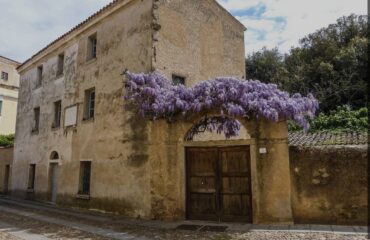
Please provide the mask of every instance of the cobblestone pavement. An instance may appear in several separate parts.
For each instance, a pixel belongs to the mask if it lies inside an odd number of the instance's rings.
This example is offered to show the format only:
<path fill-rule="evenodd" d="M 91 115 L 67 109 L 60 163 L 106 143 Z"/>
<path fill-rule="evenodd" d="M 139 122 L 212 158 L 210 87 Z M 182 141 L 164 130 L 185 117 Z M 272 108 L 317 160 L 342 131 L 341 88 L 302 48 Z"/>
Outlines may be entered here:
<path fill-rule="evenodd" d="M 20 240 L 20 238 L 13 236 L 7 233 L 1 232 L 0 233 L 0 240 Z"/>
<path fill-rule="evenodd" d="M 30 202 L 26 201 L 16 201 L 0 198 L 0 240 L 12 240 L 25 239 L 29 240 L 56 239 L 95 239 L 100 240 L 111 239 L 164 240 L 263 240 L 290 240 L 305 239 L 310 240 L 314 239 L 323 240 L 364 240 L 368 238 L 363 229 L 365 228 L 341 227 L 336 228 L 340 232 L 333 232 L 333 227 L 327 226 L 316 226 L 316 230 L 312 231 L 313 227 L 303 228 L 291 227 L 287 230 L 283 228 L 268 226 L 253 227 L 253 225 L 241 224 L 227 224 L 229 231 L 225 232 L 210 232 L 204 227 L 200 227 L 196 231 L 182 230 L 174 229 L 180 224 L 193 224 L 193 222 L 175 222 L 167 223 L 156 221 L 149 221 L 126 219 L 109 215 L 95 214 L 71 210 L 62 209 Z M 196 222 L 200 226 L 211 223 L 201 222 Z M 357 234 L 354 230 L 358 230 Z"/>

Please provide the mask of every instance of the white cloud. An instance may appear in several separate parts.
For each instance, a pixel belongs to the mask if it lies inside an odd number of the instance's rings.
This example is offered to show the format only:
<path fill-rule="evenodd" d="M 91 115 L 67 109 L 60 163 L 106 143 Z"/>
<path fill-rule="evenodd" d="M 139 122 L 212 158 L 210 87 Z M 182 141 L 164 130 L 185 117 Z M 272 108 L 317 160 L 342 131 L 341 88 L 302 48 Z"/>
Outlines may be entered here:
<path fill-rule="evenodd" d="M 112 0 L 65 0 L 61 1 L 43 0 L 0 0 L 0 4 L 2 11 L 0 15 L 0 54 L 14 59 L 20 61 L 24 61 L 61 35 L 85 19 L 90 15 Z"/>
<path fill-rule="evenodd" d="M 222 5 L 230 11 L 233 11 L 248 8 L 261 4 L 266 5 L 266 12 L 258 19 L 252 18 L 247 16 L 239 17 L 239 20 L 248 28 L 252 30 L 257 29 L 266 33 L 265 39 L 261 40 L 256 37 L 258 33 L 250 31 L 246 33 L 246 52 L 247 54 L 260 49 L 264 46 L 271 47 L 278 46 L 281 51 L 288 52 L 291 47 L 298 45 L 298 40 L 311 33 L 336 21 L 340 17 L 349 15 L 353 13 L 358 14 L 367 14 L 367 0 L 276 0 L 218 0 Z M 286 25 L 274 26 L 274 19 L 285 19 Z"/>
<path fill-rule="evenodd" d="M 367 5 L 365 0 L 250 0 L 218 0 L 225 8 L 232 12 L 238 11 L 240 16 L 241 11 L 249 8 L 264 5 L 266 6 L 266 11 L 259 17 L 238 16 L 248 29 L 246 33 L 246 48 L 247 54 L 260 49 L 264 46 L 271 47 L 279 46 L 280 50 L 285 51 L 298 44 L 298 40 L 308 34 L 335 21 L 339 17 L 353 13 L 360 14 L 366 14 Z M 3 11 L 0 15 L 0 54 L 21 61 L 26 59 L 68 30 L 111 1 L 112 0 L 65 0 L 61 1 L 43 0 L 0 0 L 0 6 Z M 285 22 L 277 22 L 276 18 L 285 20 Z"/>

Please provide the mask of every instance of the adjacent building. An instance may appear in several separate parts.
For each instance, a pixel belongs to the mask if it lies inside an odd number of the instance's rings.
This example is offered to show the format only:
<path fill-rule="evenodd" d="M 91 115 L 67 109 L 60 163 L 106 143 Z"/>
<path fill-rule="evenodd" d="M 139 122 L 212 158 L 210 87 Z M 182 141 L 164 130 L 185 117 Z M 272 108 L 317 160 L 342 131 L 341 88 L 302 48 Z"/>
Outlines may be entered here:
<path fill-rule="evenodd" d="M 15 133 L 16 120 L 17 108 L 18 95 L 19 85 L 19 75 L 16 69 L 20 64 L 18 62 L 2 56 L 0 56 L 0 135 L 6 135 Z"/>
<path fill-rule="evenodd" d="M 244 26 L 214 0 L 174 0 L 170 1 L 148 0 L 116 0 L 41 50 L 17 68 L 21 76 L 14 157 L 11 186 L 12 194 L 19 197 L 55 202 L 62 205 L 82 207 L 120 213 L 128 216 L 157 219 L 211 219 L 225 221 L 233 220 L 251 222 L 292 222 L 289 165 L 286 122 L 277 123 L 240 120 L 246 128 L 240 138 L 231 140 L 202 138 L 198 141 L 188 142 L 184 139 L 187 132 L 202 116 L 171 124 L 164 121 L 148 122 L 125 107 L 123 71 L 142 72 L 160 71 L 178 84 L 192 85 L 202 80 L 223 76 L 245 77 Z"/>

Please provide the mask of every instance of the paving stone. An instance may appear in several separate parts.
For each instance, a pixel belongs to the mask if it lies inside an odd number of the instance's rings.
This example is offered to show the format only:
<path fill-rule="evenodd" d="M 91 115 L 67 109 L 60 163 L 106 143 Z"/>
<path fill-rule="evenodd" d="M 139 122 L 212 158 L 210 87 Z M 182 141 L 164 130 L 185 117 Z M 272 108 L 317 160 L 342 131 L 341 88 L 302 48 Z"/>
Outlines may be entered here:
<path fill-rule="evenodd" d="M 361 233 L 368 233 L 368 229 L 369 231 L 368 227 L 364 226 L 353 226 L 353 228 L 354 228 L 356 232 Z"/>
<path fill-rule="evenodd" d="M 311 228 L 311 226 L 307 224 L 294 224 L 296 225 L 291 225 L 290 228 L 291 231 L 298 232 L 310 232 Z"/>
<path fill-rule="evenodd" d="M 339 232 L 352 234 L 357 232 L 356 231 L 352 226 L 344 226 L 332 225 L 333 232 Z"/>
<path fill-rule="evenodd" d="M 231 231 L 246 232 L 250 231 L 250 229 L 254 226 L 251 224 L 230 224 L 228 229 L 226 230 Z"/>
<path fill-rule="evenodd" d="M 290 225 L 271 225 L 269 229 L 269 230 L 278 231 L 289 231 L 290 227 Z"/>
<path fill-rule="evenodd" d="M 14 236 L 8 233 L 4 232 L 1 232 L 0 230 L 0 240 L 21 240 L 23 239 Z"/>
<path fill-rule="evenodd" d="M 46 207 L 39 205 L 35 206 L 30 202 L 20 202 L 23 204 L 13 203 L 9 200 L 5 205 L 0 198 L 0 221 L 10 219 L 7 216 L 18 214 L 18 218 L 23 221 L 25 225 L 20 224 L 20 231 L 25 231 L 29 226 L 36 226 L 37 230 L 37 234 L 42 234 L 44 237 L 52 239 L 71 239 L 62 234 L 77 236 L 81 239 L 102 240 L 113 239 L 138 240 L 136 239 L 173 240 L 213 240 L 217 239 L 228 240 L 323 240 L 367 240 L 366 227 L 360 227 L 337 226 L 337 232 L 323 231 L 328 229 L 327 225 L 266 225 L 223 223 L 200 221 L 175 221 L 173 222 L 161 221 L 132 220 L 120 218 L 114 218 L 108 214 L 97 217 L 91 215 L 87 212 L 83 213 L 67 209 L 62 209 L 55 207 Z M 182 224 L 206 226 L 228 226 L 226 232 L 192 231 L 176 230 L 175 228 Z M 21 238 L 12 238 L 14 235 L 1 236 L 8 233 L 1 232 L 0 226 L 0 240 L 18 240 Z M 16 220 L 19 220 L 14 216 L 13 224 L 18 226 Z M 317 232 L 311 231 L 311 228 L 317 230 Z M 84 237 L 81 235 L 93 233 Z M 37 226 L 33 222 L 39 222 Z M 40 226 L 45 223 L 46 227 Z"/>
<path fill-rule="evenodd" d="M 314 232 L 331 232 L 333 231 L 330 225 L 311 225 L 311 231 Z"/>
<path fill-rule="evenodd" d="M 257 231 L 266 230 L 270 229 L 271 225 L 264 225 L 260 224 L 262 225 L 253 225 L 250 230 L 251 231 Z"/>
<path fill-rule="evenodd" d="M 42 235 L 38 234 L 31 233 L 27 230 L 23 230 L 13 226 L 7 223 L 1 222 L 0 223 L 0 240 L 3 239 L 8 239 L 6 240 L 14 239 L 18 239 L 37 240 L 48 240 L 50 239 Z"/>

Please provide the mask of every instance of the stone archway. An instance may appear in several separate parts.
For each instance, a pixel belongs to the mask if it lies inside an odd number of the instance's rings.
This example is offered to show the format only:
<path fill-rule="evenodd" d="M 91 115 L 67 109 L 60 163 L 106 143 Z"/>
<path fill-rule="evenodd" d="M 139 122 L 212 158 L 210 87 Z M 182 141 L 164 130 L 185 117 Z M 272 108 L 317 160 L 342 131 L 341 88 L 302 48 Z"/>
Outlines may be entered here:
<path fill-rule="evenodd" d="M 262 119 L 259 121 L 242 119 L 238 119 L 248 132 L 251 139 L 226 140 L 191 142 L 184 141 L 184 136 L 194 124 L 202 118 L 202 114 L 193 118 L 171 123 L 162 120 L 150 123 L 149 151 L 150 167 L 151 210 L 153 218 L 186 219 L 186 184 L 185 151 L 186 147 L 197 146 L 234 146 L 249 145 L 251 158 L 253 223 L 293 223 L 292 216 L 290 192 L 289 152 L 287 138 L 288 134 L 286 121 L 282 121 L 275 123 Z"/>
<path fill-rule="evenodd" d="M 52 151 L 50 155 L 50 160 L 59 160 L 59 155 L 57 151 Z"/>

